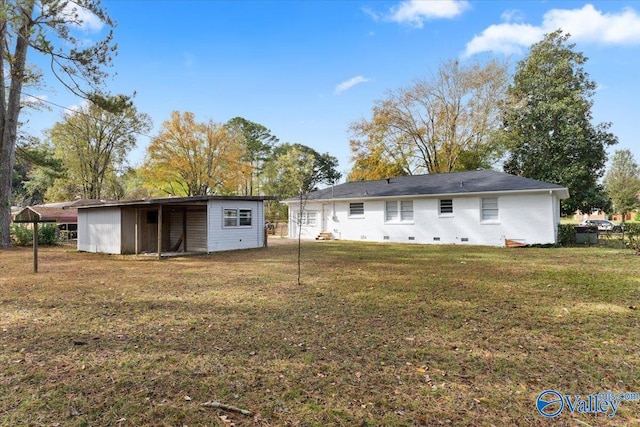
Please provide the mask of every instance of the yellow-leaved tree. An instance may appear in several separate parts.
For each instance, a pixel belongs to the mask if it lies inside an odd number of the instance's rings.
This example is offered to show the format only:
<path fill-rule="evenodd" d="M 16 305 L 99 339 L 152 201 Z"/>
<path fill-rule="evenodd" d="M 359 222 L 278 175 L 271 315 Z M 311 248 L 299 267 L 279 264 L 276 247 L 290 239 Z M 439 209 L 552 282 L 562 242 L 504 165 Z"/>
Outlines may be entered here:
<path fill-rule="evenodd" d="M 154 195 L 194 196 L 198 195 L 235 194 L 241 186 L 243 166 L 241 160 L 243 153 L 242 146 L 237 133 L 233 132 L 225 125 L 211 121 L 204 123 L 196 121 L 193 113 L 173 111 L 170 120 L 165 121 L 160 132 L 152 141 L 147 150 L 146 158 L 141 173 L 146 185 Z"/>

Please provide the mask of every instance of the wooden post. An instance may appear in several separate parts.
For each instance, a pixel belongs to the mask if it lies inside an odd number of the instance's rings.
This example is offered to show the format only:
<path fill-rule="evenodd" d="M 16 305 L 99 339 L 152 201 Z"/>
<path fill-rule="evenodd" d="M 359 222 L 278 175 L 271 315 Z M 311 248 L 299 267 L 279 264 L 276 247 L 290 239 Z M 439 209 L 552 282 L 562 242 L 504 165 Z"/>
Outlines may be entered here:
<path fill-rule="evenodd" d="M 34 220 L 33 225 L 33 263 L 34 273 L 38 273 L 38 222 Z"/>
<path fill-rule="evenodd" d="M 161 260 L 162 254 L 162 222 L 163 224 L 162 215 L 162 205 L 160 205 L 158 209 L 158 222 L 157 220 L 158 231 L 157 235 L 158 245 L 157 249 L 158 251 L 158 260 Z"/>
<path fill-rule="evenodd" d="M 137 208 L 135 214 L 134 235 L 134 252 L 137 256 L 139 253 L 139 228 L 140 216 L 140 212 Z"/>

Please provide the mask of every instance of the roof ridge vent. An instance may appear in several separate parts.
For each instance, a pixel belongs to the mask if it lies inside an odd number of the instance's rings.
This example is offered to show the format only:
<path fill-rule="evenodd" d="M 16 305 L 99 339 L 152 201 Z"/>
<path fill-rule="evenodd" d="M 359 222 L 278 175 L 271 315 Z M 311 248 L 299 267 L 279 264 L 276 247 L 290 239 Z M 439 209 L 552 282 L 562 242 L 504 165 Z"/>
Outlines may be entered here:
<path fill-rule="evenodd" d="M 462 179 L 460 182 L 460 187 L 463 187 L 464 186 L 464 182 Z"/>
<path fill-rule="evenodd" d="M 391 178 L 386 178 L 386 179 L 387 184 L 391 184 L 390 183 Z"/>

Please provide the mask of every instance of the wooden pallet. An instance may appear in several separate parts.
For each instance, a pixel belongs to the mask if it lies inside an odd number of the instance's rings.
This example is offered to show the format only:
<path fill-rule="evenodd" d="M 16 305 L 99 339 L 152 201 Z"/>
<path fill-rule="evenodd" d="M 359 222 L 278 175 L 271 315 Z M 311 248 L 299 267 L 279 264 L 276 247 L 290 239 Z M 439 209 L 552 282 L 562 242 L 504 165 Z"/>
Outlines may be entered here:
<path fill-rule="evenodd" d="M 515 240 L 505 239 L 505 246 L 511 248 L 524 247 L 527 245 L 526 244 L 520 241 Z"/>
<path fill-rule="evenodd" d="M 330 240 L 333 238 L 331 232 L 321 232 L 316 238 L 316 240 Z"/>

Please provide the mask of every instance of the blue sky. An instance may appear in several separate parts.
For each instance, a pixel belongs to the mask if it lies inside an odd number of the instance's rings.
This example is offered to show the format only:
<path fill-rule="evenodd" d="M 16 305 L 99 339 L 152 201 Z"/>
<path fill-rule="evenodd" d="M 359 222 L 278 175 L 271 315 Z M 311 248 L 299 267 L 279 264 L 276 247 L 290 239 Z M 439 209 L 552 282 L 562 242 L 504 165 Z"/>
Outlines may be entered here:
<path fill-rule="evenodd" d="M 429 1 L 145 1 L 103 0 L 103 5 L 117 24 L 114 36 L 119 48 L 106 87 L 113 93 L 137 94 L 134 100 L 139 111 L 150 114 L 155 128 L 148 135 L 154 136 L 173 111 L 192 111 L 198 120 L 224 122 L 237 115 L 266 126 L 283 142 L 301 143 L 336 156 L 345 175 L 350 168 L 349 123 L 370 116 L 375 101 L 384 98 L 386 92 L 411 84 L 414 79 L 429 75 L 439 64 L 452 58 L 481 60 L 491 56 L 508 57 L 514 64 L 525 56 L 528 46 L 559 27 L 572 34 L 572 41 L 589 59 L 585 68 L 598 86 L 593 110 L 595 122 L 613 122 L 612 131 L 621 140 L 614 149 L 629 148 L 640 162 L 640 1 Z M 29 120 L 28 129 L 37 136 L 62 118 L 64 110 L 57 107 L 22 117 Z M 68 108 L 81 102 L 51 82 L 34 95 Z M 149 138 L 141 136 L 129 160 L 134 165 L 141 164 Z M 98 37 L 105 32 L 92 24 L 82 29 L 86 38 Z M 32 51 L 30 61 L 39 63 Z"/>

